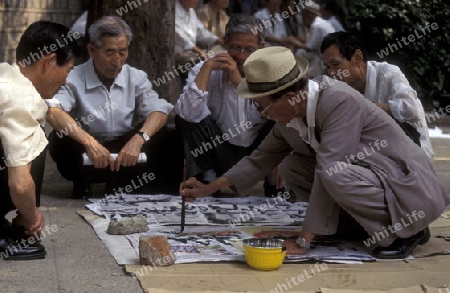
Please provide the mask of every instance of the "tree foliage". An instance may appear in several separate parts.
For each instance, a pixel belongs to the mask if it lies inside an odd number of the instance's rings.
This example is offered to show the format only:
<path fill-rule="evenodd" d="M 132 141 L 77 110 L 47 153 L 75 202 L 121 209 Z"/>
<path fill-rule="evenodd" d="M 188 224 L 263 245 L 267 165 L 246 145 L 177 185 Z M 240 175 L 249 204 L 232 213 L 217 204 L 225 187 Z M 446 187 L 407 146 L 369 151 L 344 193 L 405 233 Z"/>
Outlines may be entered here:
<path fill-rule="evenodd" d="M 369 57 L 373 60 L 384 61 L 398 65 L 406 75 L 412 85 L 417 91 L 423 102 L 428 102 L 433 94 L 441 90 L 445 79 L 450 79 L 450 4 L 439 0 L 352 0 L 348 7 L 348 15 L 346 25 L 349 30 L 357 31 L 363 38 L 369 53 Z M 438 29 L 423 30 L 428 23 L 437 25 Z M 388 48 L 389 54 L 380 59 L 380 53 Z M 409 42 L 407 38 L 411 35 L 415 36 L 415 41 Z M 394 44 L 398 46 L 396 51 Z"/>

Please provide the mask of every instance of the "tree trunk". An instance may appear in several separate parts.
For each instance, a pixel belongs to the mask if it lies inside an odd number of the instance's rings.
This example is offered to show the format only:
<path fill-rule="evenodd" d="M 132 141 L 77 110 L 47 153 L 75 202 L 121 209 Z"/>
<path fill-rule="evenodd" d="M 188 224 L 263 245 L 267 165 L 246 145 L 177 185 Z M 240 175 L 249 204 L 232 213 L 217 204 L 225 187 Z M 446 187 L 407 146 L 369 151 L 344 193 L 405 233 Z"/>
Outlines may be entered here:
<path fill-rule="evenodd" d="M 154 82 L 160 77 L 166 77 L 171 75 L 165 73 L 172 71 L 175 64 L 174 55 L 175 5 L 173 0 L 96 0 L 90 5 L 88 16 L 87 27 L 96 20 L 105 15 L 121 16 L 130 26 L 134 36 L 129 49 L 128 64 L 144 71 L 147 73 L 155 91 L 163 98 L 172 103 L 176 102 L 177 83 L 175 79 L 165 79 L 165 82 Z"/>

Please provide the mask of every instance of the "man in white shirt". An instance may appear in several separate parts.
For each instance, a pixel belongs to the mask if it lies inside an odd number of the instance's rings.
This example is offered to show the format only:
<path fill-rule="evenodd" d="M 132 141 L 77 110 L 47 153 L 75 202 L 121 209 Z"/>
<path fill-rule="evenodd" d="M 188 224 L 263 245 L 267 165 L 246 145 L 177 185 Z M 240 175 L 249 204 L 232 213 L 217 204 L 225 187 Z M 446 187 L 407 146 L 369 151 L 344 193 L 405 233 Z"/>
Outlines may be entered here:
<path fill-rule="evenodd" d="M 198 18 L 203 24 L 205 28 L 215 35 L 219 37 L 223 37 L 225 33 L 225 27 L 229 20 L 229 16 L 227 15 L 226 10 L 229 5 L 229 0 L 212 0 L 207 3 L 196 9 Z"/>
<path fill-rule="evenodd" d="M 309 36 L 305 43 L 301 43 L 297 44 L 299 49 L 295 52 L 295 56 L 304 57 L 309 61 L 309 68 L 307 74 L 308 77 L 313 78 L 325 73 L 325 68 L 322 63 L 322 59 L 320 53 L 320 45 L 324 37 L 330 33 L 336 32 L 335 30 L 329 22 L 323 19 L 320 15 L 320 9 L 319 5 L 311 1 L 311 3 L 302 9 L 302 15 L 303 23 L 310 31 Z"/>
<path fill-rule="evenodd" d="M 283 16 L 283 21 L 286 28 L 287 36 L 292 36 L 299 40 L 306 40 L 308 34 L 308 30 L 303 24 L 301 9 L 301 5 L 297 4 L 295 0 L 283 0 L 281 7 L 281 13 L 285 15 L 287 12 L 288 17 L 284 18 Z M 295 50 L 295 43 L 294 48 Z"/>
<path fill-rule="evenodd" d="M 243 64 L 250 54 L 264 46 L 264 33 L 260 32 L 255 35 L 252 31 L 256 26 L 260 25 L 260 21 L 252 16 L 242 15 L 231 16 L 226 28 L 225 37 L 227 51 L 199 64 L 190 71 L 186 86 L 175 107 L 175 111 L 179 116 L 177 120 L 177 128 L 181 130 L 185 143 L 185 156 L 187 160 L 187 176 L 201 176 L 205 171 L 212 170 L 205 174 L 204 180 L 209 181 L 215 177 L 213 173 L 218 176 L 229 170 L 235 163 L 255 149 L 268 132 L 273 124 L 263 119 L 254 105 L 249 100 L 239 99 L 236 88 L 243 78 Z M 266 184 L 268 190 L 270 185 Z"/>
<path fill-rule="evenodd" d="M 83 165 L 82 154 L 86 153 L 99 175 L 98 182 L 107 181 L 107 194 L 118 193 L 130 192 L 130 188 L 125 188 L 132 183 L 132 191 L 141 187 L 154 186 L 153 192 L 163 192 L 159 189 L 173 180 L 173 190 L 176 191 L 177 182 L 182 176 L 182 152 L 180 147 L 180 156 L 179 168 L 168 166 L 164 159 L 176 157 L 176 152 L 170 153 L 175 144 L 168 143 L 164 147 L 163 142 L 167 137 L 160 137 L 173 106 L 165 100 L 159 98 L 145 72 L 125 64 L 128 54 L 128 47 L 133 36 L 129 27 L 120 17 L 104 16 L 89 27 L 90 42 L 88 48 L 91 59 L 85 63 L 75 67 L 68 77 L 68 84 L 60 90 L 53 100 L 48 101 L 49 109 L 47 119 L 55 130 L 50 136 L 50 154 L 55 161 L 58 169 L 63 176 L 74 183 L 73 197 L 89 196 L 89 185 Z M 146 171 L 154 174 L 155 179 L 148 183 L 143 173 L 135 174 L 140 152 L 146 153 L 147 157 Z M 115 184 L 114 177 L 122 181 Z M 117 158 L 112 157 L 112 153 L 118 153 Z"/>
<path fill-rule="evenodd" d="M 431 159 L 434 154 L 429 137 L 427 124 L 424 110 L 415 90 L 410 85 L 405 76 L 397 66 L 384 62 L 368 61 L 365 50 L 360 39 L 352 33 L 344 32 L 337 32 L 326 36 L 321 46 L 321 51 L 323 55 L 323 62 L 327 69 L 328 74 L 341 79 L 360 92 L 366 98 L 377 105 L 393 117 L 402 127 L 409 136 L 414 139 L 414 128 L 418 130 L 416 142 L 420 142 L 419 144 Z M 343 74 L 344 70 L 348 70 L 349 74 Z"/>
<path fill-rule="evenodd" d="M 198 18 L 194 8 L 198 5 L 198 0 L 175 0 L 175 54 L 181 58 L 184 56 L 189 59 L 192 56 L 208 57 L 204 50 L 197 46 L 198 41 L 210 47 L 215 44 L 223 44 L 223 40 L 205 28 L 202 22 Z"/>
<path fill-rule="evenodd" d="M 17 64 L 11 65 L 4 63 L 0 63 L 0 214 L 0 251 L 1 259 L 8 260 L 20 260 L 45 258 L 45 248 L 41 245 L 38 237 L 43 229 L 44 219 L 38 208 L 44 169 L 47 141 L 43 128 L 48 107 L 42 99 L 50 99 L 66 82 L 66 78 L 75 61 L 75 55 L 79 53 L 79 49 L 76 44 L 76 36 L 70 33 L 68 28 L 62 25 L 48 21 L 39 21 L 30 25 L 25 31 L 20 40 L 16 50 L 16 56 Z M 16 208 L 18 215 L 11 224 L 5 219 L 5 215 Z"/>
<path fill-rule="evenodd" d="M 280 11 L 281 5 L 281 0 L 265 0 L 265 7 L 254 13 L 254 17 L 255 17 L 261 20 L 263 25 L 262 28 L 264 28 L 266 32 L 265 43 L 265 47 L 280 45 L 288 47 L 294 46 L 297 42 L 296 36 L 288 36 L 285 24 L 284 19 L 281 15 Z"/>
<path fill-rule="evenodd" d="M 327 1 L 322 1 L 320 5 L 320 11 L 323 18 L 328 21 L 332 25 L 336 32 L 341 31 L 345 31 L 345 30 L 341 22 L 341 21 L 345 15 L 344 16 L 343 8 L 342 10 L 336 0 L 325 0 Z"/>

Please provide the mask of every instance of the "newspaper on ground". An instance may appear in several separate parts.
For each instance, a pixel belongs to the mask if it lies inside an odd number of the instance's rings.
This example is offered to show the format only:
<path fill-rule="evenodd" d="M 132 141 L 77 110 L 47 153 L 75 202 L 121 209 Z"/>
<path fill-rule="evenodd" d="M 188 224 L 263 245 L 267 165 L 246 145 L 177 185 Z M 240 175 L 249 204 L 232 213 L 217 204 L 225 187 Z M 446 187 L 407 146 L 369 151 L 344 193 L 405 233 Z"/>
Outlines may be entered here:
<path fill-rule="evenodd" d="M 117 215 L 124 217 L 131 217 L 141 214 L 146 218 L 149 225 L 149 231 L 125 236 L 131 245 L 130 249 L 134 249 L 138 256 L 139 236 L 146 236 L 163 235 L 167 237 L 172 250 L 177 258 L 175 263 L 209 262 L 220 261 L 245 261 L 242 243 L 243 239 L 256 237 L 261 238 L 278 238 L 292 241 L 298 237 L 306 213 L 307 203 L 303 202 L 290 202 L 281 196 L 270 198 L 252 196 L 241 198 L 217 198 L 207 197 L 186 205 L 186 225 L 184 233 L 180 233 L 181 203 L 180 196 L 162 195 L 123 195 L 110 197 L 102 200 L 91 200 L 91 204 L 85 205 L 93 212 L 104 217 L 108 220 Z M 346 241 L 318 237 L 312 244 L 311 248 L 306 255 L 288 255 L 284 262 L 294 262 L 310 260 L 351 263 L 376 260 L 364 250 Z"/>

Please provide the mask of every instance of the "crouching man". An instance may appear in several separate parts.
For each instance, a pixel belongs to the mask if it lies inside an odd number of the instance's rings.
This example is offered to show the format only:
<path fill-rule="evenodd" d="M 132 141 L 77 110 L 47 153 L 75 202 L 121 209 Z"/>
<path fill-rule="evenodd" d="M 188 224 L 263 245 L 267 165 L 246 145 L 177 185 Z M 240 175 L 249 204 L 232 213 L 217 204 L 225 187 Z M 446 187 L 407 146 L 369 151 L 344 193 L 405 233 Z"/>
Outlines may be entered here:
<path fill-rule="evenodd" d="M 190 177 L 179 192 L 188 200 L 206 196 L 221 188 L 232 185 L 241 193 L 262 178 L 281 162 L 281 174 L 297 195 L 303 195 L 309 204 L 301 234 L 296 243 L 287 239 L 291 253 L 295 249 L 299 253 L 306 253 L 315 235 L 332 235 L 338 231 L 341 213 L 349 214 L 354 223 L 363 228 L 367 237 L 384 233 L 377 241 L 378 246 L 372 253 L 374 257 L 387 259 L 407 257 L 417 245 L 426 243 L 430 237 L 428 225 L 437 218 L 450 202 L 450 197 L 441 184 L 426 153 L 407 136 L 396 122 L 382 109 L 363 97 L 359 92 L 342 82 L 337 81 L 324 87 L 324 76 L 310 81 L 304 77 L 308 67 L 306 59 L 300 58 L 297 63 L 291 52 L 284 47 L 272 47 L 259 50 L 249 56 L 244 64 L 245 78 L 238 87 L 239 96 L 253 101 L 264 116 L 278 121 L 271 132 L 251 155 L 244 158 L 217 180 L 205 185 Z M 409 223 L 400 229 L 391 229 L 385 234 L 386 227 L 396 227 L 405 221 Z M 420 213 L 416 220 L 407 220 L 411 215 Z"/>
<path fill-rule="evenodd" d="M 75 56 L 79 51 L 76 45 L 76 37 L 63 25 L 47 21 L 39 21 L 32 24 L 26 29 L 19 42 L 16 52 L 17 64 L 11 65 L 4 63 L 0 64 L 0 158 L 0 240 L 0 251 L 2 259 L 13 260 L 36 259 L 45 257 L 45 248 L 34 237 L 40 235 L 44 224 L 44 219 L 38 208 L 45 163 L 47 140 L 42 128 L 46 117 L 47 107 L 43 99 L 51 99 L 66 82 L 66 78 L 74 63 Z M 12 226 L 5 218 L 5 214 L 17 208 L 18 215 L 13 221 Z"/>

